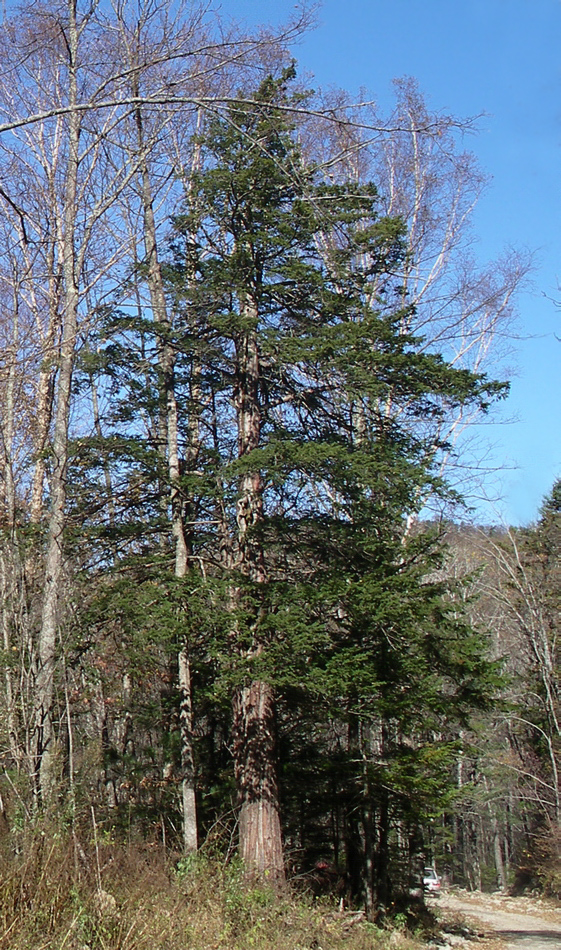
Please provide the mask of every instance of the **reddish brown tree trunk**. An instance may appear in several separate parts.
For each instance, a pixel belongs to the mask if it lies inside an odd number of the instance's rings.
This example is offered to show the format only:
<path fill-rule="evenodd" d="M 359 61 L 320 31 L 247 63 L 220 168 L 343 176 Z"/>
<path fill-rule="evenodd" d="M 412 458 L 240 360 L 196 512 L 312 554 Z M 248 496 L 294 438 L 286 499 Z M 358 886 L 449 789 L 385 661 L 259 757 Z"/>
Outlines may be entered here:
<path fill-rule="evenodd" d="M 275 709 L 273 687 L 261 681 L 254 681 L 249 686 L 240 688 L 235 694 L 233 706 L 234 717 L 233 730 L 235 770 L 237 785 L 241 803 L 239 825 L 240 853 L 248 878 L 270 882 L 273 887 L 277 888 L 283 885 L 285 879 L 276 770 Z"/>
<path fill-rule="evenodd" d="M 241 809 L 239 823 L 239 850 L 249 880 L 267 881 L 278 889 L 285 881 L 279 806 L 275 733 L 275 705 L 273 688 L 265 682 L 256 680 L 236 691 L 233 703 L 233 726 L 235 775 Z M 237 374 L 234 397 L 237 412 L 238 454 L 243 457 L 259 446 L 261 437 L 261 410 L 259 398 L 260 367 L 257 334 L 258 311 L 255 302 L 248 296 L 241 301 L 241 310 L 253 330 L 240 335 L 236 342 Z M 263 546 L 256 532 L 263 517 L 263 485 L 260 471 L 248 471 L 241 477 L 236 511 L 237 533 L 237 567 L 257 588 L 267 582 Z M 253 624 L 250 654 L 256 655 L 264 648 L 259 629 L 260 612 L 258 607 Z M 239 589 L 232 591 L 232 602 L 244 596 Z"/>

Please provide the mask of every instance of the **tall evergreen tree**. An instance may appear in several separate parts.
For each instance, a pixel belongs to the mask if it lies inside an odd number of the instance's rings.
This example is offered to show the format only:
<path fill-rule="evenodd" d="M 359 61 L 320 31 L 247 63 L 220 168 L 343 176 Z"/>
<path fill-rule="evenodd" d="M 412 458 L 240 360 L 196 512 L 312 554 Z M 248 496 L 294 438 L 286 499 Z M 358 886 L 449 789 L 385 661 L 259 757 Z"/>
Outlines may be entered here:
<path fill-rule="evenodd" d="M 361 674 L 354 667 L 378 652 L 375 682 L 385 685 L 388 705 L 396 700 L 389 685 L 410 676 L 407 645 L 426 635 L 424 601 L 422 559 L 404 546 L 403 520 L 427 489 L 442 490 L 433 474 L 434 439 L 428 430 L 451 405 L 489 401 L 502 387 L 483 377 L 451 368 L 438 354 L 421 353 L 421 341 L 408 334 L 391 271 L 404 251 L 402 222 L 377 216 L 377 191 L 371 183 L 332 186 L 302 160 L 289 114 L 296 104 L 288 89 L 290 73 L 265 81 L 251 103 L 232 107 L 226 119 L 211 120 L 201 139 L 203 170 L 193 179 L 185 212 L 175 220 L 175 260 L 169 274 L 185 317 L 177 346 L 196 353 L 201 370 L 199 400 L 213 410 L 203 420 L 205 450 L 216 478 L 213 500 L 220 541 L 211 559 L 226 581 L 226 609 L 230 615 L 227 669 L 233 689 L 233 751 L 240 806 L 240 850 L 249 873 L 279 881 L 283 878 L 278 782 L 275 755 L 275 699 L 283 684 L 302 680 L 332 652 L 333 666 L 348 675 L 359 704 Z M 401 617 L 403 649 L 381 670 L 382 639 L 368 640 L 369 615 L 374 611 L 396 631 Z M 391 675 L 398 655 L 403 666 L 396 681 Z M 311 580 L 323 590 L 320 603 L 311 588 Z M 448 677 L 455 661 L 449 651 Z"/>
<path fill-rule="evenodd" d="M 179 729 L 179 713 L 164 683 L 176 680 L 170 657 L 187 656 L 192 673 L 199 770 L 216 789 L 217 759 L 224 765 L 225 741 L 215 757 L 215 736 L 229 731 L 240 817 L 240 850 L 249 876 L 283 884 L 282 810 L 289 833 L 294 825 L 291 784 L 298 783 L 298 765 L 279 767 L 278 752 L 310 750 L 309 735 L 335 786 L 329 793 L 318 771 L 316 819 L 326 829 L 325 809 L 339 812 L 348 877 L 371 911 L 390 897 L 392 830 L 398 822 L 412 853 L 419 850 L 419 827 L 432 813 L 435 788 L 441 794 L 452 747 L 443 739 L 447 723 L 463 719 L 471 705 L 485 702 L 493 674 L 482 659 L 483 645 L 445 603 L 445 588 L 427 580 L 439 556 L 434 538 L 406 531 L 407 518 L 430 493 L 447 491 L 436 476 L 435 433 L 449 409 L 472 403 L 485 407 L 502 389 L 482 376 L 454 369 L 411 334 L 396 271 L 405 249 L 402 221 L 379 216 L 377 190 L 371 182 L 330 183 L 300 155 L 295 116 L 303 97 L 291 92 L 292 70 L 205 124 L 198 141 L 199 169 L 189 180 L 185 205 L 174 221 L 169 260 L 162 270 L 167 283 L 167 321 L 153 321 L 151 312 L 109 312 L 96 357 L 83 357 L 84 378 L 99 374 L 101 392 L 111 393 L 112 416 L 104 421 L 106 435 L 74 446 L 73 501 L 97 546 L 96 573 L 106 575 L 89 613 L 89 625 L 121 638 L 132 663 L 148 653 L 158 670 L 138 700 L 151 703 L 172 733 Z M 162 350 L 172 359 L 178 459 L 173 474 L 162 455 L 157 422 L 162 404 Z M 173 738 L 159 766 L 161 787 L 181 765 Z M 184 572 L 174 572 L 174 531 L 180 518 L 187 556 Z M 304 801 L 300 801 L 302 843 L 309 844 Z M 327 733 L 330 720 L 345 738 L 334 745 Z M 155 748 L 151 730 L 146 738 L 145 767 Z M 308 737 L 299 736 L 298 717 L 309 725 Z"/>

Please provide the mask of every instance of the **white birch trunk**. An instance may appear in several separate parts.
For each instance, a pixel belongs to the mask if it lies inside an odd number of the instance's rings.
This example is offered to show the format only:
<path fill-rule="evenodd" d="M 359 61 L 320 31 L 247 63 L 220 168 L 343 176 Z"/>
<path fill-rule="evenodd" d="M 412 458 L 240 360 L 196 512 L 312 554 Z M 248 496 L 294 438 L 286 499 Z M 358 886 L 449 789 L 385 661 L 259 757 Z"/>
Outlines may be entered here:
<path fill-rule="evenodd" d="M 160 367 L 165 404 L 160 412 L 161 452 L 166 453 L 169 477 L 172 530 L 175 546 L 175 577 L 180 578 L 185 577 L 188 567 L 188 550 L 183 523 L 182 500 L 179 485 L 180 472 L 178 434 L 178 420 L 174 373 L 174 355 L 168 343 L 163 342 L 160 352 Z M 192 686 L 188 646 L 185 642 L 178 656 L 178 670 L 180 698 L 181 763 L 182 767 L 181 795 L 183 818 L 183 843 L 186 854 L 195 850 L 198 846 L 194 757 L 192 737 L 193 728 L 192 715 Z M 135 112 L 138 148 L 141 156 L 140 165 L 141 188 L 144 224 L 144 240 L 150 298 L 154 321 L 164 328 L 169 327 L 169 321 L 162 273 L 158 252 L 158 245 L 149 170 L 143 131 L 142 113 L 139 106 Z M 136 78 L 134 84 L 134 93 L 138 96 L 138 86 Z"/>
<path fill-rule="evenodd" d="M 68 433 L 71 397 L 71 387 L 75 358 L 79 297 L 76 268 L 75 236 L 81 114 L 77 109 L 77 77 L 78 29 L 76 17 L 76 0 L 68 0 L 68 68 L 69 86 L 68 151 L 63 219 L 59 236 L 61 257 L 63 265 L 64 295 L 63 325 L 59 361 L 53 440 L 53 466 L 50 489 L 51 498 L 45 564 L 44 595 L 39 635 L 35 722 L 36 730 L 36 774 L 37 790 L 41 801 L 48 802 L 52 797 L 56 783 L 56 738 L 54 733 L 53 714 L 54 683 L 56 668 L 56 648 L 63 569 L 63 538 L 65 525 L 66 479 L 68 456 Z"/>

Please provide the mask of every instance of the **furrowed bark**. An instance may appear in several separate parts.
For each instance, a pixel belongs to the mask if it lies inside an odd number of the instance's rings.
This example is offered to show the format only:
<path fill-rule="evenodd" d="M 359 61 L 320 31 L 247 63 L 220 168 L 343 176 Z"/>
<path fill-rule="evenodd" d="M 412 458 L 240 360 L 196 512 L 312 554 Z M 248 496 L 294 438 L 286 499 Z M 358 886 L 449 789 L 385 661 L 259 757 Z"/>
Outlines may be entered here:
<path fill-rule="evenodd" d="M 240 806 L 239 831 L 239 848 L 248 879 L 268 881 L 275 887 L 282 886 L 285 880 L 278 789 L 275 738 L 275 700 L 273 688 L 267 683 L 257 679 L 236 690 L 233 701 L 233 748 L 235 772 Z M 261 434 L 261 412 L 259 402 L 259 354 L 256 331 L 241 333 L 236 343 L 237 374 L 234 398 L 237 416 L 238 454 L 241 458 L 259 446 Z M 263 546 L 253 533 L 263 518 L 262 478 L 259 471 L 245 473 L 241 478 L 236 513 L 239 570 L 252 584 L 263 584 L 266 579 Z M 240 302 L 245 324 L 257 326 L 258 314 L 256 304 L 247 296 Z M 261 652 L 262 646 L 257 632 L 251 649 L 254 654 Z"/>
<path fill-rule="evenodd" d="M 261 681 L 254 681 L 249 686 L 238 689 L 233 701 L 233 746 L 236 779 L 241 802 L 239 822 L 240 856 L 244 864 L 248 878 L 268 882 L 275 888 L 283 884 L 285 879 L 276 772 L 275 725 L 275 710 L 274 693 L 271 686 Z"/>

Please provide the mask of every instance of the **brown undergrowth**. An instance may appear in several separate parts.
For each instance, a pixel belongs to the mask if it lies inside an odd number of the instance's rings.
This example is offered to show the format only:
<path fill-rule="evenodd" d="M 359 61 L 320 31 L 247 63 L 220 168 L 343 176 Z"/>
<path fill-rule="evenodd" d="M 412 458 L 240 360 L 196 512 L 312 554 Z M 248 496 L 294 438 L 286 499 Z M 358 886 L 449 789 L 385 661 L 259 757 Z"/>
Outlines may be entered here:
<path fill-rule="evenodd" d="M 69 831 L 62 833 L 46 825 L 25 836 L 16 853 L 6 840 L 0 854 L 0 950 L 211 950 L 385 950 L 412 950 L 420 945 L 399 926 L 391 930 L 378 928 L 355 915 L 337 913 L 335 908 L 307 896 L 290 894 L 280 898 L 265 886 L 248 888 L 244 885 L 241 870 L 234 860 L 224 864 L 220 857 L 202 853 L 189 859 L 173 860 L 162 848 L 141 842 L 116 843 L 108 836 L 88 840 Z"/>

